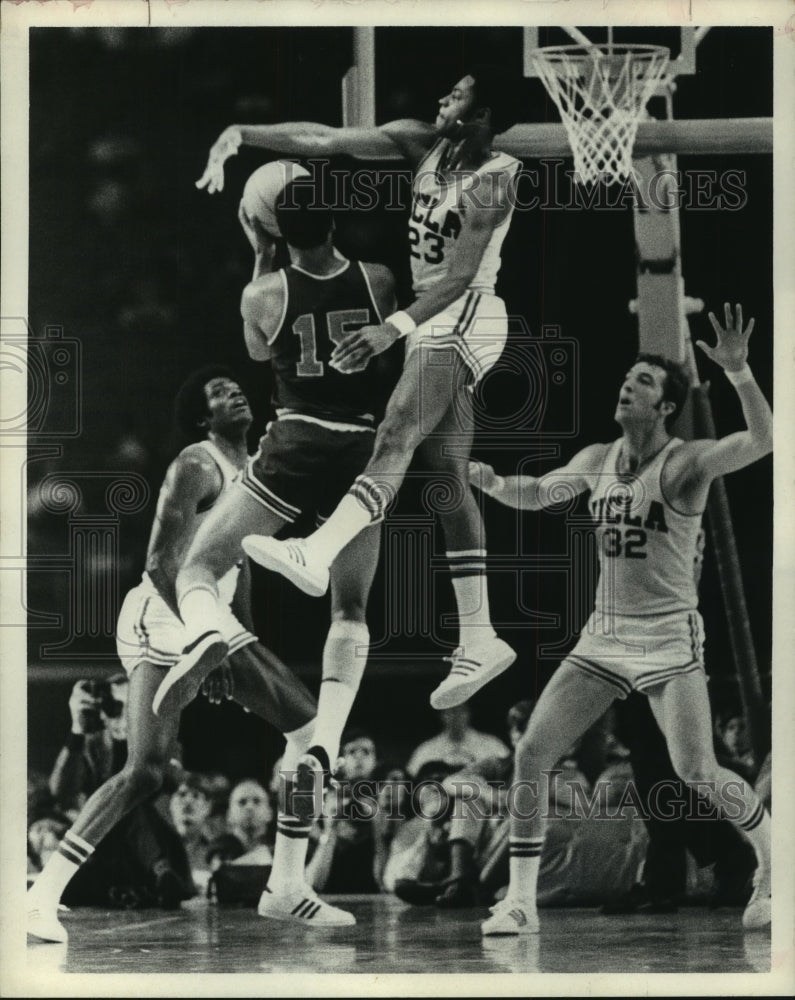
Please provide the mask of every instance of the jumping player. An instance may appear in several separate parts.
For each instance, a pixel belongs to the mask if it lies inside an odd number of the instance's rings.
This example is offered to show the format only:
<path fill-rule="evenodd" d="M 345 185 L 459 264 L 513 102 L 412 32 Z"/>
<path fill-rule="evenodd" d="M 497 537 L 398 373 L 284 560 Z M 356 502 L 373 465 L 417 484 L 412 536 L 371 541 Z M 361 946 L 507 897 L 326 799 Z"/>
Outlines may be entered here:
<path fill-rule="evenodd" d="M 516 84 L 494 68 L 481 67 L 464 76 L 440 102 L 434 125 L 412 120 L 395 121 L 378 128 L 334 128 L 306 122 L 267 126 L 234 126 L 224 131 L 212 149 L 206 172 L 197 184 L 213 191 L 223 187 L 223 162 L 243 143 L 308 157 L 337 153 L 365 156 L 397 150 L 416 167 L 409 234 L 415 302 L 379 325 L 365 326 L 339 340 L 330 361 L 343 372 L 354 372 L 401 337 L 407 336 L 406 364 L 377 435 L 372 458 L 326 523 L 305 540 L 246 539 L 243 548 L 253 559 L 282 573 L 308 594 L 324 594 L 336 555 L 362 530 L 381 521 L 390 498 L 397 492 L 416 449 L 427 465 L 457 485 L 461 503 L 440 516 L 446 539 L 461 632 L 449 675 L 431 695 L 431 705 L 440 709 L 462 703 L 515 660 L 514 650 L 496 636 L 491 621 L 485 575 L 486 564 L 485 535 L 480 513 L 466 482 L 473 432 L 470 389 L 497 363 L 508 333 L 504 301 L 494 295 L 502 244 L 512 217 L 518 160 L 492 150 L 492 138 L 515 122 Z"/>
<path fill-rule="evenodd" d="M 593 444 L 575 455 L 568 465 L 545 476 L 497 476 L 489 465 L 472 463 L 472 483 L 499 501 L 514 508 L 538 510 L 589 491 L 601 569 L 594 610 L 577 644 L 544 688 L 516 750 L 516 809 L 511 823 L 509 891 L 482 926 L 483 935 L 520 935 L 537 933 L 536 886 L 544 835 L 542 780 L 558 759 L 613 702 L 635 689 L 647 695 L 679 776 L 709 798 L 750 839 L 758 860 L 753 893 L 742 918 L 746 929 L 765 927 L 770 923 L 770 818 L 748 783 L 717 764 L 713 748 L 711 714 L 702 655 L 703 624 L 698 611 L 694 569 L 700 524 L 712 480 L 745 467 L 772 451 L 772 413 L 745 360 L 753 319 L 744 331 L 741 307 L 725 306 L 725 329 L 709 314 L 718 339 L 714 348 L 700 341 L 699 347 L 727 373 L 739 396 L 748 429 L 717 440 L 684 441 L 671 436 L 668 429 L 685 401 L 688 381 L 679 365 L 657 356 L 641 354 L 625 377 L 614 416 L 623 436 L 611 444 Z"/>
<path fill-rule="evenodd" d="M 248 402 L 232 374 L 217 365 L 192 373 L 179 391 L 176 402 L 177 420 L 189 437 L 203 437 L 182 450 L 169 468 L 160 492 L 142 582 L 126 595 L 117 624 L 117 652 L 130 678 L 128 702 L 128 758 L 125 766 L 91 796 L 27 895 L 28 934 L 42 941 L 66 942 L 68 933 L 56 916 L 59 900 L 69 881 L 96 846 L 124 815 L 159 789 L 178 730 L 179 712 L 152 714 L 153 696 L 165 673 L 177 663 L 184 642 L 183 625 L 174 611 L 176 573 L 197 528 L 241 473 L 247 457 L 246 436 L 252 417 Z M 286 737 L 283 771 L 296 773 L 299 760 L 311 742 L 316 703 L 301 681 L 255 639 L 248 609 L 248 570 L 244 559 L 242 567 L 232 566 L 220 582 L 220 625 L 229 649 L 228 661 L 205 683 L 212 701 L 230 697 L 275 725 Z M 315 924 L 350 923 L 349 915 L 320 901 L 309 887 L 302 884 L 302 870 L 291 863 L 292 840 L 278 833 L 274 871 L 279 879 L 284 868 L 295 883 L 296 903 L 304 900 Z"/>
<path fill-rule="evenodd" d="M 292 265 L 273 273 L 262 273 L 245 288 L 242 299 L 246 345 L 254 360 L 271 360 L 277 418 L 270 424 L 240 483 L 226 494 L 199 529 L 180 570 L 176 586 L 179 612 L 186 626 L 184 654 L 177 669 L 165 677 L 155 699 L 155 712 L 171 712 L 191 699 L 208 672 L 227 654 L 228 640 L 222 627 L 223 609 L 218 583 L 242 555 L 241 540 L 247 533 L 274 533 L 304 514 L 322 521 L 371 458 L 376 420 L 393 384 L 388 379 L 389 359 L 380 359 L 358 375 L 343 375 L 328 365 L 334 344 L 351 327 L 378 322 L 394 306 L 394 279 L 387 267 L 344 259 L 333 247 L 331 210 L 319 207 L 313 187 L 295 182 L 286 186 L 275 216 L 289 247 Z M 365 608 L 379 557 L 380 527 L 373 526 L 350 543 L 335 562 L 332 572 L 331 625 L 323 652 L 322 678 L 311 754 L 301 761 L 299 770 L 328 773 L 339 754 L 340 739 L 361 680 L 369 645 Z M 260 914 L 287 919 L 294 904 L 287 885 L 271 880 L 260 904 Z M 267 252 L 268 235 L 249 220 L 243 219 L 258 258 Z M 289 831 L 295 851 L 306 853 L 309 828 L 305 823 Z"/>

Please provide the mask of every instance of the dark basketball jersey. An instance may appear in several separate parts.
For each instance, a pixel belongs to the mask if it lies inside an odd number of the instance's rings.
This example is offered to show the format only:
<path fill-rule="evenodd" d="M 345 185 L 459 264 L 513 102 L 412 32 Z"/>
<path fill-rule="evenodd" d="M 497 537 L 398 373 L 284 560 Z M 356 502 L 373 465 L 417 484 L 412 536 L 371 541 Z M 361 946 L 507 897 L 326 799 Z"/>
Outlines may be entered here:
<path fill-rule="evenodd" d="M 298 414 L 333 422 L 372 426 L 375 414 L 383 408 L 384 382 L 373 375 L 372 364 L 363 372 L 343 374 L 330 366 L 329 360 L 335 345 L 346 335 L 365 325 L 382 323 L 366 273 L 361 263 L 340 258 L 340 269 L 330 276 L 316 276 L 294 264 L 278 272 L 284 286 L 285 304 L 281 325 L 270 343 L 273 378 L 273 400 L 278 416 Z"/>

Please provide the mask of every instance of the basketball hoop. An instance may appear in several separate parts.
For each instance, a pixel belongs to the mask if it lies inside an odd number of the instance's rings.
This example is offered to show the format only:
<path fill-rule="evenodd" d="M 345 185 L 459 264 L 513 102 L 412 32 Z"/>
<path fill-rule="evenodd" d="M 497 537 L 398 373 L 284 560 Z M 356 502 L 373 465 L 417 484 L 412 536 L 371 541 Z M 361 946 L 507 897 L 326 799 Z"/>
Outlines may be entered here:
<path fill-rule="evenodd" d="M 632 152 L 639 122 L 648 101 L 666 72 L 670 59 L 670 51 L 662 46 L 609 44 L 588 46 L 568 45 L 539 48 L 532 55 L 539 75 L 559 110 L 574 157 L 575 168 L 582 183 L 594 183 L 601 180 L 608 184 L 625 179 L 633 173 Z"/>

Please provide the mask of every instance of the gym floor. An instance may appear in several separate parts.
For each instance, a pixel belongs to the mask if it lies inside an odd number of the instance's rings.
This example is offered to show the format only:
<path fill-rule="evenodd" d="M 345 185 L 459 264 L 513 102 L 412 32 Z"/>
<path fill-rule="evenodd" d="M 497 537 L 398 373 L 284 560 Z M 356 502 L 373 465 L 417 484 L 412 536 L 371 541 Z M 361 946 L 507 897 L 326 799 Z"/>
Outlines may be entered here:
<path fill-rule="evenodd" d="M 231 909 L 201 904 L 187 906 L 178 912 L 78 909 L 62 916 L 71 937 L 68 946 L 32 944 L 28 947 L 28 968 L 35 973 L 218 973 L 291 975 L 321 973 L 411 974 L 580 973 L 762 973 L 770 970 L 770 934 L 742 932 L 740 908 L 711 911 L 702 907 L 684 908 L 674 915 L 603 916 L 593 909 L 542 909 L 540 934 L 529 938 L 481 938 L 479 927 L 486 910 L 443 911 L 409 906 L 390 896 L 340 896 L 335 901 L 356 913 L 357 927 L 314 931 L 261 919 L 250 909 Z"/>

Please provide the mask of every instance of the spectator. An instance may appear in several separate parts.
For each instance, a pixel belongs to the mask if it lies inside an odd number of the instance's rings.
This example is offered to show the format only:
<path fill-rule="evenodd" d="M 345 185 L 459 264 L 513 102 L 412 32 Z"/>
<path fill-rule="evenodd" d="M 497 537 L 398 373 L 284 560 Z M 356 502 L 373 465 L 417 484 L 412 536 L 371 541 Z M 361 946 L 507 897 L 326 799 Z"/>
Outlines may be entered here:
<path fill-rule="evenodd" d="M 738 774 L 747 781 L 753 784 L 757 771 L 757 766 L 751 749 L 744 717 L 741 711 L 734 707 L 729 707 L 718 713 L 714 723 L 716 756 L 721 764 Z"/>
<path fill-rule="evenodd" d="M 398 879 L 394 885 L 396 894 L 407 901 L 418 903 L 435 903 L 443 908 L 474 905 L 478 902 L 477 876 L 505 813 L 506 787 L 513 773 L 513 759 L 506 747 L 495 737 L 486 736 L 495 752 L 478 760 L 449 776 L 441 774 L 450 802 L 449 814 L 432 824 L 436 827 L 426 839 L 427 857 L 423 859 L 416 880 Z M 532 701 L 521 701 L 509 710 L 506 723 L 511 743 L 514 747 L 526 727 L 532 708 Z M 431 753 L 438 752 L 441 743 L 438 737 L 419 746 L 408 766 L 427 746 L 432 745 Z M 421 876 L 433 870 L 444 872 L 441 881 L 427 881 Z M 468 721 L 468 713 L 452 720 L 455 733 Z M 447 864 L 441 865 L 437 862 L 446 844 Z M 447 829 L 446 838 L 441 835 L 440 828 Z"/>
<path fill-rule="evenodd" d="M 126 674 L 120 672 L 106 681 L 81 680 L 75 683 L 69 701 L 71 727 L 68 740 L 58 755 L 50 779 L 50 788 L 57 807 L 73 818 L 92 792 L 123 767 L 127 756 L 127 726 L 126 709 L 128 682 Z"/>
<path fill-rule="evenodd" d="M 342 764 L 337 777 L 337 784 L 327 791 L 324 801 L 324 812 L 316 848 L 307 868 L 307 879 L 314 890 L 329 893 L 373 893 L 379 891 L 380 873 L 377 869 L 377 862 L 382 860 L 376 851 L 375 822 L 378 810 L 374 777 L 377 760 L 376 744 L 369 735 L 359 730 L 352 730 L 344 735 L 341 747 Z"/>
<path fill-rule="evenodd" d="M 254 779 L 245 779 L 234 786 L 230 794 L 227 815 L 227 837 L 234 838 L 240 846 L 240 854 L 234 859 L 237 863 L 268 866 L 272 864 L 273 857 L 269 841 L 270 828 L 274 815 L 270 799 L 266 790 L 260 782 Z M 232 839 L 227 842 L 232 846 Z"/>
<path fill-rule="evenodd" d="M 205 884 L 209 875 L 207 861 L 207 855 L 211 840 L 208 834 L 207 824 L 211 814 L 213 804 L 210 783 L 203 775 L 196 773 L 186 773 L 170 798 L 169 809 L 174 827 L 181 838 L 187 854 L 194 881 L 200 890 Z"/>
<path fill-rule="evenodd" d="M 437 761 L 454 768 L 467 767 L 482 759 L 508 757 L 510 752 L 503 742 L 495 736 L 475 730 L 470 724 L 470 708 L 466 703 L 453 708 L 444 709 L 439 712 L 442 729 L 440 734 L 420 744 L 415 750 L 408 761 L 407 770 L 412 777 L 416 777 L 421 768 L 430 761 Z"/>
<path fill-rule="evenodd" d="M 155 905 L 169 910 L 196 893 L 185 849 L 178 834 L 159 812 L 153 797 L 131 811 L 100 844 L 67 887 L 63 900 L 67 905 L 109 905 L 129 908 Z M 128 683 L 127 675 L 120 672 L 106 681 L 81 680 L 74 685 L 69 701 L 71 727 L 67 742 L 58 754 L 49 783 L 56 807 L 72 818 L 89 796 L 111 776 L 121 770 L 127 758 L 127 723 L 126 710 Z M 45 851 L 52 826 L 33 830 L 35 845 Z"/>

